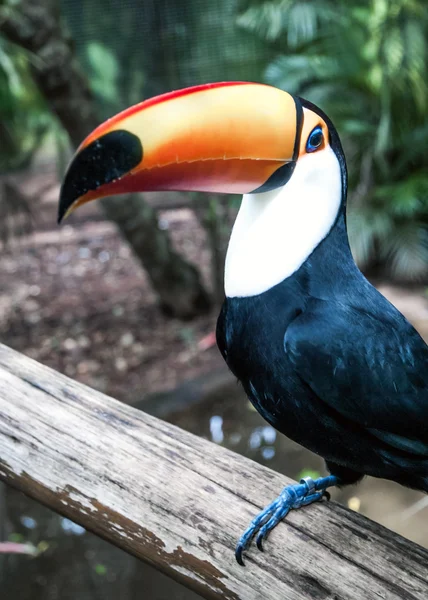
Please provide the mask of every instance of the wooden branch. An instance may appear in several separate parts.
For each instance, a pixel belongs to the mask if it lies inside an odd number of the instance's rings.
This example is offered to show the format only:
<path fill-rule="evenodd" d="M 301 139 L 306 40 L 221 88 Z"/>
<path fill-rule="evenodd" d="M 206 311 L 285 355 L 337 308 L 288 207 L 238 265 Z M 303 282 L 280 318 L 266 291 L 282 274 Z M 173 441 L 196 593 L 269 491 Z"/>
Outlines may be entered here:
<path fill-rule="evenodd" d="M 339 505 L 326 502 L 295 511 L 273 531 L 262 554 L 252 547 L 246 558 L 246 568 L 237 565 L 233 553 L 236 540 L 257 512 L 278 494 L 287 481 L 284 477 L 249 460 L 152 417 L 71 380 L 5 347 L 0 345 L 0 478 L 34 498 L 171 576 L 206 598 L 258 600 L 282 600 L 315 599 L 319 600 L 424 599 L 428 597 L 428 551 Z"/>

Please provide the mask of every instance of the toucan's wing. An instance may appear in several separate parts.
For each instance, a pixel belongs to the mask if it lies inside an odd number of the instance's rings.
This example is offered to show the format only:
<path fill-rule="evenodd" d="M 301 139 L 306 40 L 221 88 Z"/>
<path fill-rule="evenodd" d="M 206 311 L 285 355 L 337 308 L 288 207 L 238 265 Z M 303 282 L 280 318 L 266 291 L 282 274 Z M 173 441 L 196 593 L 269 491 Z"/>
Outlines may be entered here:
<path fill-rule="evenodd" d="M 416 331 L 397 310 L 390 305 L 384 317 L 367 313 L 355 307 L 344 306 L 338 303 L 317 300 L 288 327 L 284 340 L 284 348 L 298 374 L 323 402 L 348 419 L 369 430 L 376 436 L 396 448 L 418 454 L 428 454 L 428 347 Z"/>

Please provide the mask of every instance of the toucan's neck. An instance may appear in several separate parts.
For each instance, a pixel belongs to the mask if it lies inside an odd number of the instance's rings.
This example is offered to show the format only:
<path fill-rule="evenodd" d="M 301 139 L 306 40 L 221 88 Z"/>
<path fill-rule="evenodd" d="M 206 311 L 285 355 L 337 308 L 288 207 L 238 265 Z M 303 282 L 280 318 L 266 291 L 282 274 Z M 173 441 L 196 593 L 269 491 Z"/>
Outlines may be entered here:
<path fill-rule="evenodd" d="M 349 298 L 350 294 L 354 294 L 357 288 L 354 281 L 364 279 L 353 258 L 349 243 L 346 225 L 346 212 L 345 205 L 342 205 L 336 220 L 328 235 L 324 238 L 307 259 L 296 274 L 305 282 L 306 293 L 313 297 L 324 299 L 330 299 L 332 295 L 336 297 L 345 296 Z"/>
<path fill-rule="evenodd" d="M 321 247 L 323 240 L 330 239 L 329 244 L 337 244 L 338 256 L 342 252 L 344 258 L 350 254 L 345 225 L 345 207 L 341 168 L 336 154 L 328 147 L 323 151 L 298 160 L 292 176 L 286 185 L 273 191 L 261 194 L 245 195 L 230 239 L 225 268 L 225 291 L 227 297 L 245 297 L 258 295 L 274 287 L 298 271 L 313 254 L 323 251 Z M 331 258 L 327 257 L 323 268 L 328 270 Z"/>

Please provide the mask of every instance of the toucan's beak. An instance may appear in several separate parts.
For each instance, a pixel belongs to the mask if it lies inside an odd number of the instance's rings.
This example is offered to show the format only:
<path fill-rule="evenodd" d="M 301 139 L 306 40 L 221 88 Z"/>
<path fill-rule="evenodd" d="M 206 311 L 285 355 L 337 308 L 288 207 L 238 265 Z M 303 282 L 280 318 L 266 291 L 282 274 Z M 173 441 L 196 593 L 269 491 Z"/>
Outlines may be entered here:
<path fill-rule="evenodd" d="M 294 98 L 286 92 L 261 84 L 227 82 L 199 86 L 165 94 L 143 102 L 124 111 L 102 124 L 90 134 L 78 149 L 68 169 L 61 189 L 58 221 L 78 206 L 88 201 L 105 196 L 138 191 L 179 190 L 236 193 L 248 193 L 277 187 L 279 169 L 293 168 L 298 149 L 299 110 Z"/>

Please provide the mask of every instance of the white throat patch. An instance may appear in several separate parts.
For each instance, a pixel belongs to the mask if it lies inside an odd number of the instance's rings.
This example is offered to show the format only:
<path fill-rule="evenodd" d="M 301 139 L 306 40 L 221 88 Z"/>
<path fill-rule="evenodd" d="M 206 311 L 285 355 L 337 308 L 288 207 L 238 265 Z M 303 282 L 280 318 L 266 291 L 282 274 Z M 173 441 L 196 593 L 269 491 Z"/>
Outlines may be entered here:
<path fill-rule="evenodd" d="M 329 145 L 323 150 L 306 155 L 298 160 L 291 178 L 285 186 L 266 193 L 244 195 L 240 209 L 230 238 L 225 265 L 225 292 L 227 297 L 243 297 L 256 295 L 266 291 L 294 273 L 329 232 L 336 218 L 341 202 L 341 175 L 339 162 Z"/>

